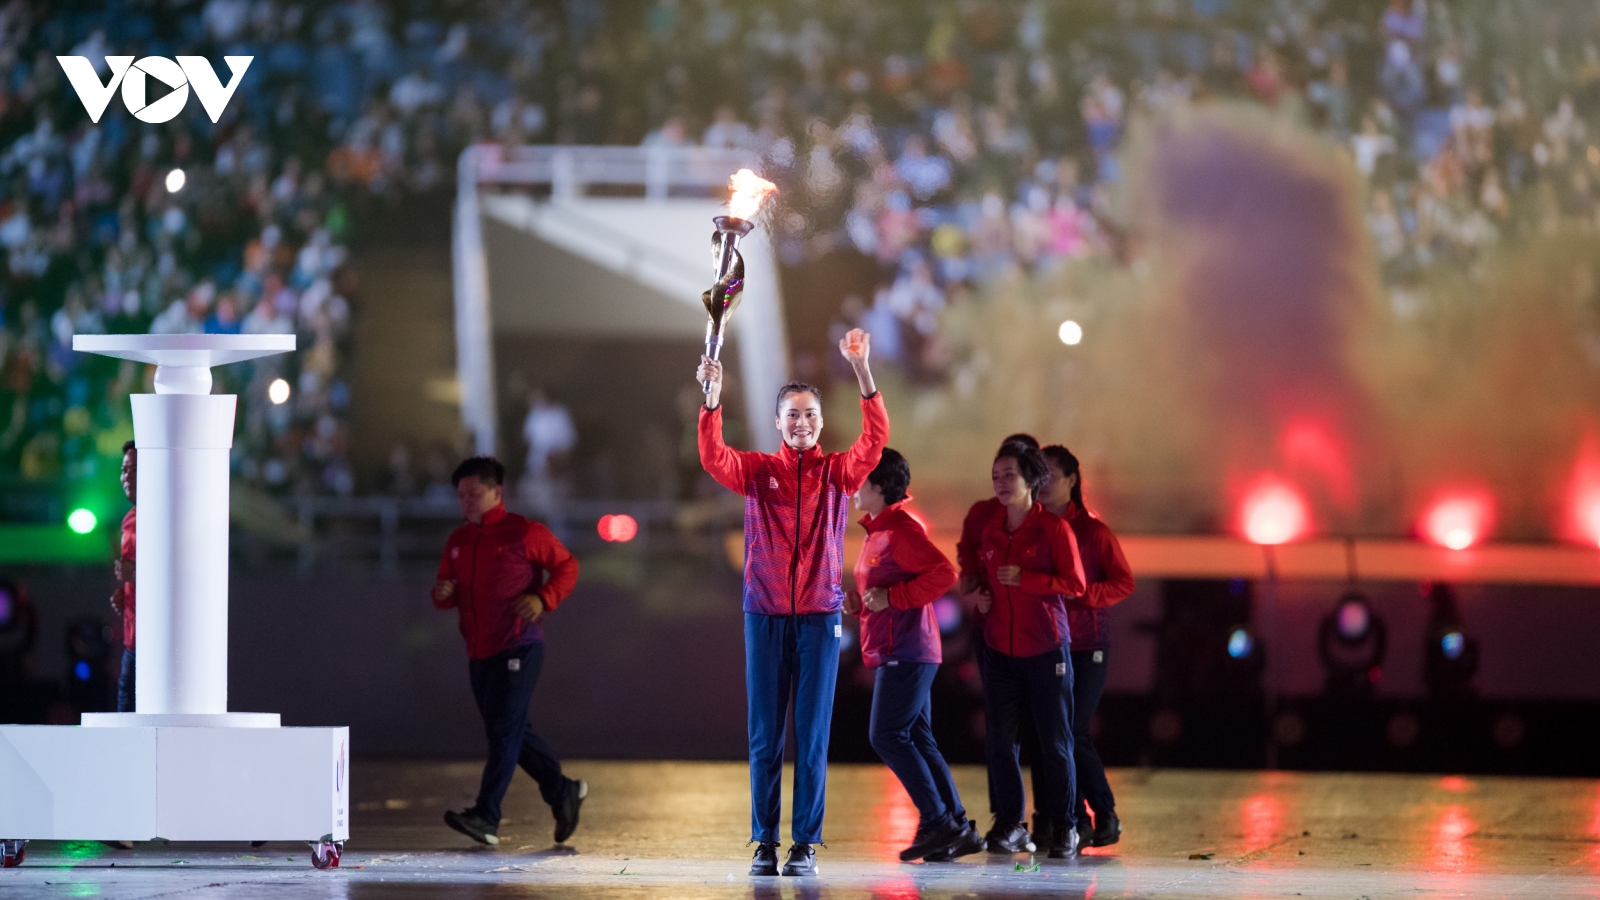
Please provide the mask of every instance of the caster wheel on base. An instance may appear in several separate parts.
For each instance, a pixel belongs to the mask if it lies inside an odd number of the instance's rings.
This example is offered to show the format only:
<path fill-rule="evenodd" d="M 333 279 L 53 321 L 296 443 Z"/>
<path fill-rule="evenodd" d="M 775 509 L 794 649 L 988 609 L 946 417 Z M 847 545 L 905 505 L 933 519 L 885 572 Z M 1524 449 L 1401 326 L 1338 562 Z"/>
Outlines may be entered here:
<path fill-rule="evenodd" d="M 12 868 L 20 866 L 26 858 L 26 840 L 6 840 L 0 842 L 0 868 Z"/>
<path fill-rule="evenodd" d="M 342 841 L 320 841 L 310 842 L 312 865 L 318 869 L 328 869 L 338 867 L 342 853 Z"/>

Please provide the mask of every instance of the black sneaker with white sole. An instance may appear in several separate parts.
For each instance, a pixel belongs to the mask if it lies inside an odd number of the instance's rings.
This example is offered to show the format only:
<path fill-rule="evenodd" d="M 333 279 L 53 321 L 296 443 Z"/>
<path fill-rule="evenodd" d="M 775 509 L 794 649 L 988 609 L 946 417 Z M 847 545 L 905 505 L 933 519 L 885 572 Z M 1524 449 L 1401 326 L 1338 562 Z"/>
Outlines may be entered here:
<path fill-rule="evenodd" d="M 749 875 L 754 876 L 775 876 L 779 875 L 777 856 L 779 843 L 775 841 L 761 841 L 758 845 L 753 858 Z"/>
<path fill-rule="evenodd" d="M 931 854 L 926 859 L 931 862 L 949 861 L 961 857 L 986 851 L 986 841 L 984 837 L 978 830 L 976 821 L 968 820 L 966 827 L 962 835 L 952 846 L 937 854 Z"/>
<path fill-rule="evenodd" d="M 570 780 L 567 789 L 560 801 L 552 806 L 555 823 L 554 839 L 557 844 L 566 843 L 578 826 L 580 808 L 588 792 L 588 784 L 582 780 Z"/>
<path fill-rule="evenodd" d="M 927 857 L 931 853 L 943 850 L 954 844 L 961 836 L 966 826 L 966 820 L 947 817 L 924 828 L 919 828 L 914 837 L 912 844 L 899 853 L 899 859 L 904 862 Z"/>
<path fill-rule="evenodd" d="M 1080 835 L 1076 829 L 1063 824 L 1053 829 L 1053 838 L 1049 846 L 1048 856 L 1052 859 L 1069 859 L 1077 856 L 1080 849 Z"/>
<path fill-rule="evenodd" d="M 977 829 L 977 823 L 971 820 L 967 820 L 958 837 L 949 845 L 944 848 L 930 853 L 923 858 L 927 862 L 934 863 L 951 861 L 962 856 L 983 852 L 986 848 L 986 841 Z"/>
<path fill-rule="evenodd" d="M 988 852 L 995 854 L 1013 854 L 1025 852 L 1033 852 L 1036 848 L 1027 829 L 1020 822 L 1004 824 L 997 822 L 985 837 Z"/>
<path fill-rule="evenodd" d="M 479 815 L 477 811 L 471 808 L 460 811 L 448 811 L 444 813 L 444 820 L 450 827 L 480 843 L 492 846 L 498 845 L 497 826 L 489 823 Z"/>
<path fill-rule="evenodd" d="M 796 842 L 791 846 L 782 869 L 782 876 L 813 876 L 817 874 L 817 868 L 815 850 L 811 844 Z"/>

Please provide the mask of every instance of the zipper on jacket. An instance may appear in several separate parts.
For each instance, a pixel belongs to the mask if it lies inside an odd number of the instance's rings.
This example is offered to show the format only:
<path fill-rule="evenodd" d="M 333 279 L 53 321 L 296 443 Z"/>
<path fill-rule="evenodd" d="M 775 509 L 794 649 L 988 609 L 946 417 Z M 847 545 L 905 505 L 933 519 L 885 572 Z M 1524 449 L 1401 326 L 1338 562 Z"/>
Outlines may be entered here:
<path fill-rule="evenodd" d="M 1008 654 L 1015 657 L 1015 622 L 1017 611 L 1011 595 L 1010 585 L 1005 585 L 1008 610 L 1008 623 L 1009 635 Z M 1011 565 L 1010 555 L 1015 534 L 1007 532 L 1007 546 L 1005 554 L 1005 562 L 1007 566 Z"/>
<path fill-rule="evenodd" d="M 797 456 L 796 526 L 796 538 L 791 558 L 791 616 L 797 616 L 797 582 L 800 557 L 802 534 L 801 522 L 803 515 L 803 450 Z"/>
<path fill-rule="evenodd" d="M 477 627 L 475 603 L 476 599 L 476 569 L 483 528 L 481 522 L 476 528 L 472 553 L 471 573 L 468 580 L 468 584 L 472 589 L 473 600 L 472 605 L 472 623 L 471 628 L 474 638 L 478 638 L 480 633 Z"/>

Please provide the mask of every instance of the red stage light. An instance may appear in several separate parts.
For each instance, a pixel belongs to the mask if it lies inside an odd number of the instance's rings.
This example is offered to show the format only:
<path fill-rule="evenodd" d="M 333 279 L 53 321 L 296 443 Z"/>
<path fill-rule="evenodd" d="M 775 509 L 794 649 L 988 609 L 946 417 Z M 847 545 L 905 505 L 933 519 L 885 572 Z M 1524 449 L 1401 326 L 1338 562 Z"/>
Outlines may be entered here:
<path fill-rule="evenodd" d="M 1241 505 L 1241 526 L 1246 537 L 1254 543 L 1266 545 L 1283 544 L 1303 536 L 1310 530 L 1310 513 L 1305 499 L 1295 487 L 1274 477 L 1268 476 L 1258 481 L 1246 494 Z"/>
<path fill-rule="evenodd" d="M 1454 550 L 1464 550 L 1480 542 L 1487 535 L 1493 514 L 1493 501 L 1488 495 L 1480 492 L 1463 492 L 1444 495 L 1434 500 L 1424 512 L 1419 530 L 1427 540 L 1439 546 Z"/>
<path fill-rule="evenodd" d="M 1569 487 L 1567 504 L 1568 508 L 1564 531 L 1566 537 L 1592 547 L 1600 544 L 1600 441 L 1591 433 L 1584 437 Z"/>
<path fill-rule="evenodd" d="M 637 535 L 638 529 L 637 521 L 631 516 L 623 514 L 601 516 L 597 528 L 598 532 L 602 539 L 611 542 L 629 542 Z"/>

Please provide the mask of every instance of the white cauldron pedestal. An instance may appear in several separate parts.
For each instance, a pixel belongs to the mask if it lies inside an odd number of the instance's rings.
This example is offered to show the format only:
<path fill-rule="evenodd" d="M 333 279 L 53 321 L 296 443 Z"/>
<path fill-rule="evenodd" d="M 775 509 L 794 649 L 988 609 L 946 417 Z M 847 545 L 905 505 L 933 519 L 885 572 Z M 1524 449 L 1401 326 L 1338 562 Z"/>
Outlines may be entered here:
<path fill-rule="evenodd" d="M 157 365 L 154 393 L 131 396 L 136 444 L 138 449 L 137 650 L 136 713 L 84 713 L 81 726 L 0 726 L 0 866 L 20 865 L 29 839 L 71 840 L 308 841 L 317 868 L 336 866 L 349 830 L 349 736 L 348 727 L 284 728 L 277 713 L 232 713 L 227 710 L 229 463 L 237 397 L 211 394 L 210 367 L 293 351 L 294 335 L 83 335 L 74 337 L 73 349 Z"/>

